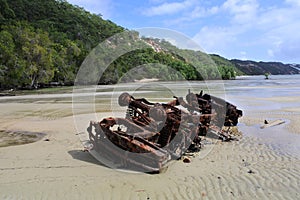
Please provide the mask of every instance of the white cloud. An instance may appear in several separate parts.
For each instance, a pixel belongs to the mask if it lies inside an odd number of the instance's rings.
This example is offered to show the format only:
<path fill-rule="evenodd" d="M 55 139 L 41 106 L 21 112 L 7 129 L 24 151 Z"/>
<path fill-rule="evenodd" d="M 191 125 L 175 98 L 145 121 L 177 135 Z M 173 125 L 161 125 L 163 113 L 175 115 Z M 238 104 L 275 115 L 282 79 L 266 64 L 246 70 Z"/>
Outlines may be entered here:
<path fill-rule="evenodd" d="M 246 56 L 238 52 L 247 52 L 247 57 L 256 56 L 255 59 L 270 60 L 279 60 L 288 62 L 296 59 L 300 60 L 300 36 L 298 32 L 300 28 L 300 16 L 299 7 L 295 7 L 291 5 L 285 4 L 285 6 L 275 7 L 262 7 L 254 0 L 248 0 L 244 1 L 236 0 L 227 0 L 220 8 L 217 14 L 221 14 L 228 17 L 230 23 L 226 22 L 218 27 L 215 25 L 207 25 L 199 30 L 199 31 L 193 38 L 206 50 L 210 53 L 217 53 L 224 56 L 235 55 L 242 59 Z M 300 2 L 300 0 L 287 0 L 287 2 L 296 4 Z"/>
<path fill-rule="evenodd" d="M 145 15 L 150 16 L 163 15 L 170 14 L 174 14 L 187 9 L 193 5 L 195 1 L 193 0 L 184 0 L 186 1 L 178 2 L 165 3 L 155 6 L 153 6 L 147 9 L 142 13 Z"/>
<path fill-rule="evenodd" d="M 166 24 L 176 25 L 181 25 L 186 22 L 190 22 L 194 21 L 198 19 L 202 19 L 216 15 L 223 15 L 227 18 L 228 14 L 231 18 L 231 22 L 235 24 L 245 24 L 256 20 L 257 11 L 259 7 L 257 0 L 228 0 L 219 5 L 207 6 L 212 4 L 210 4 L 205 1 L 187 0 L 181 2 L 163 3 L 159 5 L 151 7 L 145 10 L 144 13 L 146 16 L 168 15 L 172 16 L 172 19 L 167 18 L 164 20 Z"/>
<path fill-rule="evenodd" d="M 210 8 L 206 8 L 202 6 L 196 6 L 191 12 L 187 12 L 187 14 L 186 18 L 192 20 L 196 19 L 197 18 L 207 17 L 211 15 L 217 14 L 219 12 L 220 8 L 216 6 L 214 6 Z"/>
<path fill-rule="evenodd" d="M 150 3 L 159 4 L 167 1 L 165 0 L 149 0 Z"/>
<path fill-rule="evenodd" d="M 300 26 L 300 22 L 296 21 L 290 21 L 289 23 L 285 24 L 283 24 L 270 30 L 265 33 L 265 37 L 270 46 L 269 50 L 272 52 L 272 57 L 274 58 L 287 59 L 300 59 L 300 36 L 298 33 Z"/>
<path fill-rule="evenodd" d="M 201 29 L 200 31 L 193 39 L 199 43 L 202 48 L 206 51 L 210 52 L 210 53 L 217 49 L 216 48 L 220 49 L 224 49 L 225 50 L 227 46 L 231 45 L 231 44 L 236 42 L 236 36 L 241 31 L 237 29 L 232 27 L 222 27 L 206 26 L 202 28 Z"/>
<path fill-rule="evenodd" d="M 256 19 L 257 11 L 259 7 L 259 5 L 256 0 L 227 0 L 222 6 L 222 8 L 226 11 L 227 11 L 233 16 L 232 21 L 233 23 L 237 23 L 242 24 L 252 22 Z"/>
<path fill-rule="evenodd" d="M 78 5 L 79 7 L 83 7 L 90 12 L 96 14 L 100 14 L 106 19 L 110 17 L 113 9 L 113 4 L 111 0 L 66 0 L 70 3 L 74 5 Z"/>
<path fill-rule="evenodd" d="M 300 0 L 285 0 L 286 3 L 291 4 L 295 6 L 300 6 Z"/>
<path fill-rule="evenodd" d="M 189 7 L 185 8 L 185 10 L 182 10 L 180 14 L 176 16 L 173 15 L 172 18 L 167 18 L 164 20 L 162 21 L 167 25 L 169 25 L 182 26 L 182 25 L 187 23 L 188 22 L 194 22 L 199 19 L 203 19 L 214 15 L 219 13 L 218 12 L 220 11 L 220 7 L 216 6 L 206 8 L 205 6 L 201 5 L 199 1 L 198 2 L 194 2 L 194 4 Z"/>
<path fill-rule="evenodd" d="M 300 59 L 300 36 L 298 32 L 300 28 L 300 14 L 297 7 L 290 6 L 292 7 L 279 8 L 270 10 L 260 15 L 260 20 L 257 24 L 257 28 L 258 27 L 265 32 L 262 36 L 263 42 L 268 48 L 268 53 L 270 58 L 277 59 L 286 59 L 291 60 L 296 59 Z"/>

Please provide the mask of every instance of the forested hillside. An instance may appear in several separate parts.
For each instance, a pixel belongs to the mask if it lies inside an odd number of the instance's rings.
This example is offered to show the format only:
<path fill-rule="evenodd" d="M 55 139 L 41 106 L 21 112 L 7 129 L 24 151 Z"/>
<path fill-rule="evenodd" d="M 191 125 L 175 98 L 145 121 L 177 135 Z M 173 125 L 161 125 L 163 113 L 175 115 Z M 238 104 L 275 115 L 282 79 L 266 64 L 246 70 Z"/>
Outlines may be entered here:
<path fill-rule="evenodd" d="M 70 4 L 64 0 L 0 0 L 0 89 L 21 88 L 35 88 L 47 86 L 51 83 L 67 85 L 72 85 L 80 66 L 86 57 L 96 45 L 117 33 L 124 32 L 126 28 L 121 27 L 110 21 L 102 19 L 101 15 L 92 14 L 79 7 Z M 138 33 L 134 31 L 130 31 L 134 39 L 147 44 L 145 48 L 129 52 L 113 61 L 99 81 L 99 84 L 111 84 L 116 83 L 123 77 L 122 81 L 130 81 L 145 78 L 157 78 L 165 80 L 178 80 L 179 78 L 190 80 L 216 79 L 220 77 L 224 79 L 230 79 L 242 73 L 233 63 L 226 59 L 217 55 L 213 55 L 209 56 L 202 52 L 189 50 L 179 49 L 166 41 L 157 39 L 141 38 Z M 148 65 L 144 70 L 134 75 L 136 77 L 124 76 L 128 71 L 137 66 L 143 65 L 150 63 L 158 63 L 155 68 Z M 174 74 L 170 67 L 180 73 Z M 153 47 L 153 44 L 160 48 L 160 51 Z"/>
<path fill-rule="evenodd" d="M 90 13 L 63 0 L 0 0 L 1 11 L 0 16 L 0 88 L 23 87 L 33 88 L 41 84 L 46 84 L 52 81 L 59 82 L 66 84 L 72 84 L 76 75 L 78 69 L 87 54 L 100 42 L 116 33 L 123 31 L 124 29 L 110 21 L 104 20 L 99 16 Z"/>

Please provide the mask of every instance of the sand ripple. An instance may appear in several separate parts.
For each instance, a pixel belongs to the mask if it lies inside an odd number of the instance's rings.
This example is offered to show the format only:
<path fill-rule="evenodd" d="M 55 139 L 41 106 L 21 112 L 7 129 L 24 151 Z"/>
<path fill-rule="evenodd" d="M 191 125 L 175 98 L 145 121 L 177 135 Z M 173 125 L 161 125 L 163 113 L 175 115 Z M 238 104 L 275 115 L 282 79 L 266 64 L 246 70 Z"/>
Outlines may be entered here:
<path fill-rule="evenodd" d="M 77 152 L 89 162 L 73 159 L 66 155 L 58 156 L 62 151 L 54 151 L 43 159 L 39 153 L 30 162 L 28 156 L 19 162 L 10 156 L 3 156 L 10 151 L 0 151 L 1 163 L 7 163 L 0 166 L 0 174 L 2 178 L 0 184 L 0 199 L 18 199 L 22 198 L 39 199 L 51 199 L 55 198 L 76 199 L 190 199 L 285 199 L 299 199 L 300 162 L 297 158 L 280 154 L 274 151 L 257 139 L 245 136 L 240 142 L 216 145 L 211 153 L 202 159 L 198 157 L 192 158 L 192 163 L 187 164 L 180 161 L 174 161 L 164 173 L 156 175 L 131 173 L 116 171 L 97 164 L 87 152 Z M 57 148 L 62 148 L 66 144 L 61 143 Z M 22 151 L 17 149 L 16 152 L 19 156 Z M 40 189 L 35 190 L 36 186 Z"/>

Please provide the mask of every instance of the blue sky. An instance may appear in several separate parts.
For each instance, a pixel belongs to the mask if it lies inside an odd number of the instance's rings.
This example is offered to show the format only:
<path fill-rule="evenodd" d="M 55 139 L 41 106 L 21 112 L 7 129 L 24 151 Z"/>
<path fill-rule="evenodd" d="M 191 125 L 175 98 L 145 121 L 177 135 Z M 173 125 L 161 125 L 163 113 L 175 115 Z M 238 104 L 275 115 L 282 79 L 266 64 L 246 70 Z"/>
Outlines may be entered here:
<path fill-rule="evenodd" d="M 80 6 L 93 13 L 102 14 L 104 19 L 108 19 L 126 28 L 131 29 L 150 27 L 166 28 L 177 31 L 184 34 L 198 43 L 205 52 L 218 54 L 229 59 L 237 58 L 237 59 L 261 61 L 280 61 L 286 63 L 300 63 L 300 0 L 197 0 L 126 0 L 68 0 L 69 3 Z"/>

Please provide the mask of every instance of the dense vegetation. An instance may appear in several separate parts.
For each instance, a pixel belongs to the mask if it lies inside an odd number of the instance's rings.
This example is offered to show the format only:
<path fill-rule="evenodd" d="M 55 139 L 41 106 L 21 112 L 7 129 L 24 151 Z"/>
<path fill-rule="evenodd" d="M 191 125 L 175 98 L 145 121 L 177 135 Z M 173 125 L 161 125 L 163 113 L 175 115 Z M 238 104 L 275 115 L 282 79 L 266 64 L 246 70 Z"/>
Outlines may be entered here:
<path fill-rule="evenodd" d="M 157 39 L 143 38 L 144 43 L 152 45 L 142 45 L 143 48 L 133 51 L 131 51 L 121 56 L 112 63 L 109 67 L 110 73 L 104 75 L 100 80 L 101 83 L 115 83 L 118 81 L 126 82 L 138 79 L 147 78 L 156 78 L 160 80 L 191 80 L 224 79 L 230 79 L 236 77 L 236 70 L 232 63 L 228 63 L 220 62 L 219 65 L 215 63 L 211 56 L 199 51 L 188 50 L 184 49 L 179 49 L 167 41 Z M 127 43 L 136 43 L 137 41 L 128 40 Z M 133 72 L 129 73 L 131 69 L 138 67 L 138 69 L 134 69 Z M 220 57 L 218 57 L 219 60 L 224 60 Z M 125 77 L 122 76 L 126 73 Z M 220 69 L 222 73 L 220 74 Z"/>
<path fill-rule="evenodd" d="M 103 20 L 100 15 L 92 14 L 79 7 L 70 4 L 64 0 L 0 0 L 0 89 L 11 88 L 34 88 L 46 85 L 52 82 L 67 84 L 73 84 L 77 72 L 86 57 L 96 45 L 117 33 L 123 32 L 125 29 L 108 20 Z M 140 42 L 146 44 L 151 41 L 161 48 L 159 52 L 149 44 L 144 48 L 129 52 L 119 57 L 113 61 L 104 73 L 99 82 L 101 84 L 108 84 L 115 83 L 122 79 L 122 81 L 131 81 L 135 79 L 148 78 L 157 78 L 165 80 L 174 80 L 183 79 L 192 80 L 215 79 L 221 77 L 225 79 L 235 78 L 236 73 L 240 73 L 231 62 L 219 56 L 215 55 L 209 56 L 199 51 L 185 50 L 176 48 L 168 42 L 163 40 L 144 38 L 142 39 L 138 37 L 133 37 Z M 139 65 L 146 65 L 141 72 L 127 75 L 128 71 Z M 139 34 L 133 31 L 133 35 Z"/>
<path fill-rule="evenodd" d="M 90 13 L 63 0 L 0 0 L 1 11 L 0 16 L 0 88 L 19 87 L 36 87 L 42 83 L 48 83 L 52 81 L 68 84 L 73 84 L 78 68 L 88 53 L 100 42 L 107 38 L 125 29 L 109 21 L 103 20 L 100 16 Z"/>

